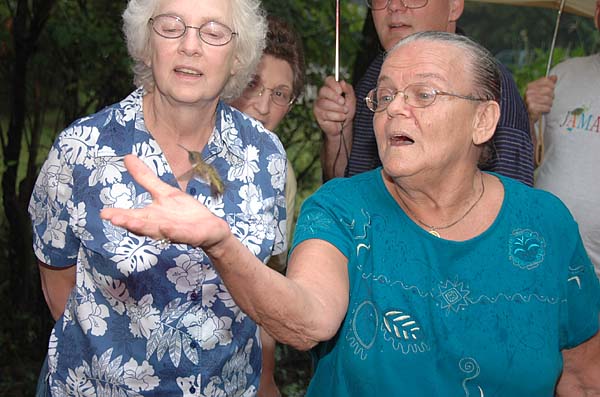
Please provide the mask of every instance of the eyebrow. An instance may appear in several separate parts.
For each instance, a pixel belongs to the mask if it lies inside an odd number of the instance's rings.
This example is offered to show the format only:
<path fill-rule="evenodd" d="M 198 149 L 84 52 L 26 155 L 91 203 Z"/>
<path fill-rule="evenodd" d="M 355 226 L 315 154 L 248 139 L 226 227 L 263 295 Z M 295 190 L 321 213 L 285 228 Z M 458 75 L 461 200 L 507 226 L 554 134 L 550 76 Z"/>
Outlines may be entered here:
<path fill-rule="evenodd" d="M 207 16 L 209 17 L 204 16 L 203 18 L 202 16 L 201 22 L 198 26 L 198 27 L 206 23 L 211 22 L 217 22 L 226 26 L 230 27 L 230 29 L 232 29 L 229 25 L 229 24 L 224 21 L 223 21 L 221 17 L 215 17 Z M 176 12 L 166 11 L 159 14 L 164 15 L 170 15 L 175 16 L 179 18 L 184 21 L 187 25 L 188 21 L 184 17 Z"/>
<path fill-rule="evenodd" d="M 436 73 L 417 73 L 415 76 L 422 79 L 431 79 L 445 82 L 447 79 L 440 74 Z M 393 82 L 393 79 L 386 75 L 382 75 L 378 80 L 378 84 L 384 82 Z"/>

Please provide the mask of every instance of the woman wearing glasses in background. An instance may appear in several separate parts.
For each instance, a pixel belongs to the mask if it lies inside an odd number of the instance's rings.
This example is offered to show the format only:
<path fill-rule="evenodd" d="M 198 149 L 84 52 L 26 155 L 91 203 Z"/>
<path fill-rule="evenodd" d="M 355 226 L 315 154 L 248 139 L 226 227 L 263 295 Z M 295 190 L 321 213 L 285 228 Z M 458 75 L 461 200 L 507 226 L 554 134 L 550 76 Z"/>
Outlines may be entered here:
<path fill-rule="evenodd" d="M 141 237 L 99 219 L 102 208 L 142 208 L 153 200 L 147 190 L 135 183 L 123 164 L 123 156 L 133 153 L 144 161 L 159 179 L 203 205 L 223 220 L 246 248 L 262 263 L 285 250 L 285 212 L 284 195 L 286 156 L 277 137 L 224 102 L 240 95 L 255 71 L 265 43 L 266 21 L 258 0 L 197 1 L 191 0 L 130 0 L 123 16 L 128 49 L 133 61 L 137 90 L 119 103 L 75 122 L 59 135 L 42 169 L 29 206 L 34 228 L 34 250 L 40 262 L 42 285 L 51 313 L 57 321 L 50 337 L 47 382 L 51 395 L 190 396 L 254 396 L 258 387 L 261 368 L 261 348 L 256 324 L 239 309 L 203 249 L 172 243 L 164 236 L 153 238 Z"/>
<path fill-rule="evenodd" d="M 240 97 L 230 102 L 231 105 L 262 123 L 264 127 L 271 131 L 275 131 L 301 93 L 304 85 L 305 64 L 301 39 L 288 24 L 277 18 L 271 16 L 267 17 L 268 27 L 264 52 L 256 71 L 252 79 Z M 258 397 L 267 397 L 280 395 L 274 380 L 275 354 L 275 340 L 265 333 L 260 336 L 263 343 L 263 367 Z M 292 165 L 288 159 L 285 193 L 287 213 L 287 242 L 290 243 L 293 230 L 296 191 L 297 183 Z M 287 251 L 277 255 L 273 256 L 268 263 L 270 267 L 280 272 L 284 271 L 287 260 Z"/>

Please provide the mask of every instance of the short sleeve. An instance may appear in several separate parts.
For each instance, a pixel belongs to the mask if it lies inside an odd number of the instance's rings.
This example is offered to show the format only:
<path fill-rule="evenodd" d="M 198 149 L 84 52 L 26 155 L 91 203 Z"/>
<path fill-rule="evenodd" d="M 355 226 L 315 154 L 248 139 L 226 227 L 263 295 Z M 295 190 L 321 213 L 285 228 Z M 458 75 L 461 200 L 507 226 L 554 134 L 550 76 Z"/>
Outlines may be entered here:
<path fill-rule="evenodd" d="M 48 157 L 42 167 L 33 190 L 29 205 L 29 213 L 31 218 L 33 230 L 33 246 L 35 254 L 40 261 L 54 267 L 67 267 L 75 265 L 78 251 L 80 245 L 70 226 L 73 222 L 72 216 L 75 211 L 72 198 L 73 186 L 73 166 L 66 163 L 64 153 L 61 153 L 59 136 L 49 153 Z"/>
<path fill-rule="evenodd" d="M 533 146 L 529 129 L 529 120 L 525 105 L 510 71 L 503 65 L 498 63 L 501 76 L 501 84 L 502 88 L 500 117 L 492 141 L 495 153 L 490 160 L 483 168 L 486 170 L 496 172 L 520 181 L 529 186 L 533 186 L 533 173 L 534 169 L 533 152 Z"/>
<path fill-rule="evenodd" d="M 568 270 L 565 291 L 566 295 L 561 308 L 560 331 L 560 349 L 572 348 L 582 343 L 597 333 L 598 329 L 598 317 L 600 305 L 600 288 L 597 276 L 584 248 L 581 238 L 578 234 L 576 244 Z"/>
<path fill-rule="evenodd" d="M 299 244 L 305 240 L 314 239 L 318 239 L 326 241 L 332 244 L 346 257 L 350 258 L 352 251 L 352 237 L 349 231 L 352 225 L 350 219 L 354 219 L 349 214 L 350 203 L 346 203 L 342 198 L 346 196 L 338 191 L 336 187 L 340 181 L 344 181 L 346 179 L 334 179 L 326 184 L 303 203 L 298 219 L 295 230 L 293 243 L 290 252 Z"/>

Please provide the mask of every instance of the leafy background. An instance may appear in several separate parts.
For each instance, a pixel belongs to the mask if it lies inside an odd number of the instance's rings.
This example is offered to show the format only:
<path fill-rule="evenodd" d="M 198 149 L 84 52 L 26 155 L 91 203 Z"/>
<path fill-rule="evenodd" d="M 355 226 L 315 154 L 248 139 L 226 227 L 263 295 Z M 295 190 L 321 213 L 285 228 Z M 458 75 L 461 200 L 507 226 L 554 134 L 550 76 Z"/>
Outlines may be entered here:
<path fill-rule="evenodd" d="M 51 320 L 42 295 L 35 260 L 31 251 L 31 234 L 26 208 L 35 178 L 56 134 L 76 118 L 96 111 L 123 98 L 132 88 L 130 65 L 122 39 L 120 16 L 126 4 L 126 0 L 5 0 L 0 3 L 0 173 L 2 189 L 0 223 L 0 314 L 0 396 L 31 396 L 46 349 Z M 322 183 L 319 156 L 321 134 L 312 116 L 312 105 L 324 77 L 333 73 L 334 16 L 335 4 L 334 0 L 264 0 L 263 5 L 268 11 L 289 21 L 302 35 L 307 59 L 307 82 L 304 95 L 277 131 L 295 168 L 299 182 L 299 202 L 313 192 Z M 556 14 L 553 10 L 493 5 L 468 2 L 459 23 L 469 36 L 481 42 L 510 67 L 521 90 L 527 82 L 543 75 Z M 369 14 L 361 1 L 342 0 L 342 22 L 341 61 L 343 78 L 355 82 L 379 49 Z M 597 52 L 600 47 L 600 37 L 590 20 L 564 14 L 557 43 L 555 63 L 564 58 Z M 277 348 L 277 380 L 285 396 L 302 396 L 311 374 L 310 354 L 296 351 L 286 346 Z"/>

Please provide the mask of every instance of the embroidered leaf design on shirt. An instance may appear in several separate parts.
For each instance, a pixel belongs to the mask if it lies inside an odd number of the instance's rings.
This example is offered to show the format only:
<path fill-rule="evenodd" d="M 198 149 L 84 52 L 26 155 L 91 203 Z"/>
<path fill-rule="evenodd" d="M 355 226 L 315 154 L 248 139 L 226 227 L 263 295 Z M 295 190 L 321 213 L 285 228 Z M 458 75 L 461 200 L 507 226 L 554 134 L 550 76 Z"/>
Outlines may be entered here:
<path fill-rule="evenodd" d="M 170 324 L 181 317 L 187 310 L 192 303 L 193 302 L 187 302 L 179 306 L 181 300 L 180 298 L 176 298 L 167 305 L 163 311 L 161 315 L 161 321 L 166 324 Z"/>
<path fill-rule="evenodd" d="M 162 325 L 157 328 L 157 329 L 153 330 L 147 343 L 146 348 L 146 359 L 149 360 L 150 358 L 154 353 L 158 347 L 160 343 L 163 338 L 163 329 Z"/>
<path fill-rule="evenodd" d="M 419 339 L 420 328 L 415 320 L 409 315 L 401 311 L 388 311 L 384 316 L 384 324 L 387 330 L 398 339 L 409 341 L 415 341 Z"/>
<path fill-rule="evenodd" d="M 184 335 L 183 349 L 186 356 L 190 361 L 196 365 L 200 364 L 199 363 L 199 357 L 198 353 L 196 349 L 191 347 L 191 344 L 192 340 L 188 335 Z"/>
<path fill-rule="evenodd" d="M 169 343 L 170 339 L 175 331 L 174 329 L 169 329 L 164 335 L 162 339 L 161 339 L 157 348 L 157 356 L 158 360 L 162 360 L 162 358 L 167 351 L 169 346 Z"/>
<path fill-rule="evenodd" d="M 106 368 L 105 375 L 107 382 L 112 383 L 118 383 L 119 379 L 122 375 L 123 369 L 121 366 L 122 356 L 118 356 L 118 357 L 111 361 Z"/>
<path fill-rule="evenodd" d="M 156 352 L 158 360 L 162 360 L 163 357 L 168 351 L 170 359 L 176 368 L 179 366 L 182 355 L 182 350 L 188 359 L 195 364 L 199 364 L 198 353 L 190 347 L 191 339 L 187 333 L 181 330 L 184 326 L 181 321 L 181 317 L 189 308 L 194 302 L 186 302 L 180 305 L 181 299 L 177 297 L 166 305 L 160 317 L 161 323 L 158 327 L 151 332 L 146 345 L 146 358 L 149 359 Z"/>
<path fill-rule="evenodd" d="M 169 342 L 169 355 L 175 367 L 178 367 L 181 357 L 182 343 L 181 338 L 181 334 L 178 332 L 174 332 Z"/>

